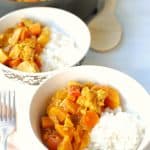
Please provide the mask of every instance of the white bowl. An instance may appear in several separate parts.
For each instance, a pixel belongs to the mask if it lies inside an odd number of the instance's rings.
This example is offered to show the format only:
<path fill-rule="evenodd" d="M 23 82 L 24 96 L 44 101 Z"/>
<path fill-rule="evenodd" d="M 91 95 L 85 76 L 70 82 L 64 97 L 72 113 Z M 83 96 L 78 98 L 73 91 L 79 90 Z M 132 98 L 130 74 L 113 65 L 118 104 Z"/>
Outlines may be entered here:
<path fill-rule="evenodd" d="M 40 136 L 40 131 L 39 127 L 40 123 L 40 118 L 44 113 L 46 109 L 48 102 L 48 97 L 53 94 L 56 90 L 61 88 L 65 86 L 67 82 L 71 80 L 82 81 L 88 81 L 95 82 L 101 84 L 109 85 L 114 87 L 118 90 L 121 95 L 122 104 L 124 108 L 125 111 L 134 113 L 138 114 L 144 123 L 145 125 L 146 131 L 145 136 L 138 150 L 143 150 L 143 148 L 147 145 L 150 140 L 150 134 L 149 130 L 150 126 L 150 120 L 149 116 L 150 112 L 149 105 L 150 107 L 150 97 L 149 95 L 143 87 L 136 81 L 130 77 L 120 72 L 110 68 L 108 68 L 97 66 L 80 66 L 76 67 L 72 67 L 72 68 L 61 71 L 57 74 L 51 78 L 47 80 L 39 87 L 34 95 L 30 105 L 29 114 L 29 118 L 31 126 L 31 132 L 32 132 L 34 136 L 33 137 L 35 142 L 40 148 L 45 149 L 47 148 L 42 144 Z"/>
<path fill-rule="evenodd" d="M 80 50 L 81 50 L 79 55 L 73 59 L 67 67 L 73 66 L 80 62 L 88 52 L 90 45 L 90 33 L 87 26 L 81 19 L 74 15 L 69 12 L 59 9 L 55 8 L 43 7 L 34 7 L 32 8 L 27 8 L 18 10 L 10 13 L 0 18 L 0 33 L 6 30 L 7 28 L 12 27 L 23 18 L 28 18 L 33 19 L 39 21 L 45 25 L 48 26 L 55 26 L 55 25 L 61 29 L 64 32 L 74 39 Z M 47 76 L 52 74 L 52 71 L 47 72 L 35 73 L 26 73 L 12 69 L 9 68 L 4 65 L 0 64 L 0 67 L 4 74 L 9 78 L 20 80 L 29 84 L 35 85 L 41 83 L 41 81 L 42 81 L 47 78 Z"/>

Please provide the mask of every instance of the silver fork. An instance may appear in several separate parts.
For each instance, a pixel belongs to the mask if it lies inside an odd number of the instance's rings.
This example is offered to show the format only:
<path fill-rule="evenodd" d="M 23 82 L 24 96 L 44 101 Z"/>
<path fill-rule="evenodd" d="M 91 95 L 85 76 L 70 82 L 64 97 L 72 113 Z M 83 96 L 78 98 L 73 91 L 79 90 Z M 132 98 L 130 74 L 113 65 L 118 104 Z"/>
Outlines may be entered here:
<path fill-rule="evenodd" d="M 7 150 L 7 139 L 9 135 L 15 131 L 16 127 L 16 115 L 15 98 L 15 91 L 2 91 L 4 92 L 0 92 L 0 150 Z"/>

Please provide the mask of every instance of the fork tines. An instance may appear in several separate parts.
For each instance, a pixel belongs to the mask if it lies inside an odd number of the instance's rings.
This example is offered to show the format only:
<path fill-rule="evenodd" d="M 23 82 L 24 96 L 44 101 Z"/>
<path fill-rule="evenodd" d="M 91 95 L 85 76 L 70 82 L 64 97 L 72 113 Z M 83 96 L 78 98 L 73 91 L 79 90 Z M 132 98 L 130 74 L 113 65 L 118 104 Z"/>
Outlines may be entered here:
<path fill-rule="evenodd" d="M 16 116 L 16 112 L 15 101 L 15 91 L 8 90 L 6 91 L 1 91 L 0 94 L 0 121 L 6 121 L 15 120 Z"/>

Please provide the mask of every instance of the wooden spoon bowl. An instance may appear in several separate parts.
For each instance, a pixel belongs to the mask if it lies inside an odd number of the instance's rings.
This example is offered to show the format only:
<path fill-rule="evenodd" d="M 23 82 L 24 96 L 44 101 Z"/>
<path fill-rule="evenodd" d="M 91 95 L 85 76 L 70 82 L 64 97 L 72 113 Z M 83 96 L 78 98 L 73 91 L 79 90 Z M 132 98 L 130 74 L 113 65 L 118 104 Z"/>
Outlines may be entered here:
<path fill-rule="evenodd" d="M 88 26 L 90 30 L 92 39 L 91 42 L 91 48 L 92 48 L 97 51 L 102 51 L 102 52 L 110 50 L 113 48 L 119 43 L 121 39 L 122 31 L 121 27 L 114 13 L 116 2 L 116 0 L 105 0 L 105 5 L 103 10 L 99 13 L 89 22 Z"/>

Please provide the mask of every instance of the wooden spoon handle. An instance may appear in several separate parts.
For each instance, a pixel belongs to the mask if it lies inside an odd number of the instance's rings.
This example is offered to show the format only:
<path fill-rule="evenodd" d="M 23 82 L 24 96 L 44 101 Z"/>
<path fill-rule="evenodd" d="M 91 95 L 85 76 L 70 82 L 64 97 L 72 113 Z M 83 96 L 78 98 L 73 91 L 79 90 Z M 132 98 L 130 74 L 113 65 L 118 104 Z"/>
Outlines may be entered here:
<path fill-rule="evenodd" d="M 102 13 L 114 13 L 116 4 L 116 0 L 105 0 L 105 4 L 103 5 L 105 5 L 103 11 L 102 9 Z"/>

